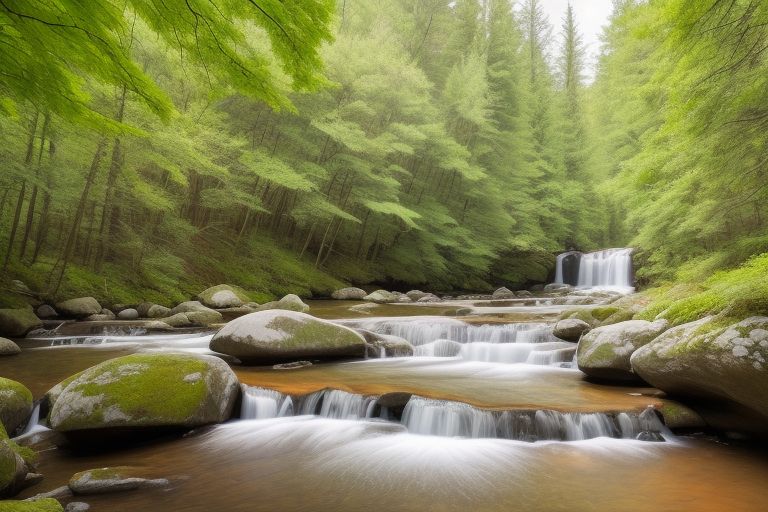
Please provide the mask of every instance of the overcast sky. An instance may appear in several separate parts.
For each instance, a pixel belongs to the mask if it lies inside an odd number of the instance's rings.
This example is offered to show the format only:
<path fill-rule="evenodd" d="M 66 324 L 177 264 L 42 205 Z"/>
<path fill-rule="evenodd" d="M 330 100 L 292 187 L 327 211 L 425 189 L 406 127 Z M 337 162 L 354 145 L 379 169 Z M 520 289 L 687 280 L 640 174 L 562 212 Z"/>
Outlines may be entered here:
<path fill-rule="evenodd" d="M 599 51 L 599 36 L 602 31 L 602 27 L 607 24 L 607 19 L 612 10 L 612 0 L 570 0 L 570 2 L 573 7 L 578 27 L 587 49 L 588 59 L 588 68 L 587 73 L 591 78 L 594 73 L 595 58 Z M 569 0 L 540 0 L 541 4 L 549 16 L 550 22 L 553 26 L 558 49 L 562 40 L 561 35 L 562 19 L 566 10 Z"/>

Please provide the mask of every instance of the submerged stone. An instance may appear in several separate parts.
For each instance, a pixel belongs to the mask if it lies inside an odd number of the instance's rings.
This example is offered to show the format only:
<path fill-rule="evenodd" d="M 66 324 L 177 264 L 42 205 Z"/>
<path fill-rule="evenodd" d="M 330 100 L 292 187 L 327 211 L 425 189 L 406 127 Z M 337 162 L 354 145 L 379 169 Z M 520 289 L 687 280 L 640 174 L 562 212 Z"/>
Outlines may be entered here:
<path fill-rule="evenodd" d="M 101 469 L 95 469 L 79 472 L 72 476 L 68 484 L 68 486 L 74 495 L 84 495 L 101 494 L 155 487 L 161 487 L 169 484 L 168 479 L 148 479 L 135 477 L 125 476 L 121 468 L 103 468 Z"/>
<path fill-rule="evenodd" d="M 136 430 L 158 428 L 188 428 L 225 421 L 230 418 L 239 393 L 239 386 L 236 376 L 226 363 L 217 357 L 189 354 L 135 354 L 106 361 L 66 380 L 48 393 L 51 408 L 48 420 L 51 429 L 66 433 L 106 429 L 125 429 Z"/>
<path fill-rule="evenodd" d="M 281 310 L 269 310 L 248 314 L 232 321 L 223 327 L 212 339 L 210 345 L 211 350 L 234 356 L 244 362 L 262 364 L 271 364 L 302 359 L 333 359 L 353 357 L 361 358 L 365 356 L 366 347 L 364 338 L 353 330 L 303 313 Z"/>

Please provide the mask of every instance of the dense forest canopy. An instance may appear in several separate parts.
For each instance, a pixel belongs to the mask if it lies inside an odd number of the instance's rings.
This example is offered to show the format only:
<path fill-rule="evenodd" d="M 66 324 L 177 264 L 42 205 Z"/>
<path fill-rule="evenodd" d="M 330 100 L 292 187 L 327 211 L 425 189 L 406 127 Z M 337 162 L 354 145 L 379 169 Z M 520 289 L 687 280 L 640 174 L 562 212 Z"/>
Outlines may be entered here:
<path fill-rule="evenodd" d="M 101 2 L 1 0 L 0 5 L 0 242 L 3 273 L 54 295 L 70 289 L 122 301 L 178 299 L 203 286 L 228 281 L 267 295 L 289 292 L 324 294 L 342 282 L 424 284 L 433 289 L 484 290 L 497 283 L 515 286 L 548 280 L 558 251 L 630 245 L 637 247 L 642 283 L 678 278 L 694 279 L 740 263 L 766 250 L 768 87 L 768 5 L 748 0 L 615 0 L 594 82 L 585 81 L 585 48 L 571 8 L 561 20 L 548 20 L 539 0 L 401 0 L 201 1 L 114 0 Z"/>

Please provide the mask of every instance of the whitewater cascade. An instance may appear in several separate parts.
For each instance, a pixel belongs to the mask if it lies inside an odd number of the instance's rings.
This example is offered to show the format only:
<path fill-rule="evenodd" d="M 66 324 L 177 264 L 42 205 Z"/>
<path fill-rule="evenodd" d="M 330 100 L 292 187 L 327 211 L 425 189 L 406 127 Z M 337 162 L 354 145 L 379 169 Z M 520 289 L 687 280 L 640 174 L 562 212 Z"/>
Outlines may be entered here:
<path fill-rule="evenodd" d="M 633 280 L 632 256 L 633 248 L 617 248 L 585 253 L 572 251 L 561 254 L 557 256 L 555 283 L 560 284 L 568 284 L 584 289 L 592 288 L 614 290 L 628 292 L 633 290 L 632 280 Z"/>
<path fill-rule="evenodd" d="M 244 386 L 241 419 L 264 419 L 304 415 L 314 415 L 333 419 L 354 420 L 375 419 L 401 423 L 410 433 L 443 437 L 496 438 L 531 442 L 548 440 L 561 441 L 576 441 L 601 437 L 662 440 L 667 430 L 651 407 L 640 413 L 629 412 L 613 413 L 566 413 L 550 410 L 522 410 L 500 411 L 480 409 L 465 403 L 412 396 L 403 407 L 393 409 L 380 405 L 378 396 L 367 396 L 330 389 L 323 390 L 307 395 L 292 397 L 270 389 Z M 295 408 L 288 404 L 296 404 Z"/>

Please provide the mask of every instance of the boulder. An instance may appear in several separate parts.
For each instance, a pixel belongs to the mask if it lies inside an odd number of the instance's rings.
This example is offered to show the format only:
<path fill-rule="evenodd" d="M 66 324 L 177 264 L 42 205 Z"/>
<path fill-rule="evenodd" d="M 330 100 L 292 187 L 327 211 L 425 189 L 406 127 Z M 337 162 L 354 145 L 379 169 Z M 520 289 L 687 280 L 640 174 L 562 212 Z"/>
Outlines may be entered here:
<path fill-rule="evenodd" d="M 226 421 L 231 417 L 240 389 L 237 377 L 225 362 L 214 356 L 174 353 L 146 353 L 131 355 L 109 360 L 92 367 L 62 382 L 48 393 L 50 408 L 48 423 L 53 430 L 69 434 L 86 433 L 108 429 L 128 430 L 135 434 L 160 429 L 184 429 Z"/>
<path fill-rule="evenodd" d="M 431 293 L 429 293 L 417 300 L 417 303 L 427 303 L 442 302 L 441 298 Z"/>
<path fill-rule="evenodd" d="M 135 307 L 141 318 L 152 318 L 149 316 L 149 312 L 152 307 L 156 306 L 156 304 L 149 302 L 144 302 Z"/>
<path fill-rule="evenodd" d="M 279 310 L 285 310 L 305 313 L 310 309 L 296 294 L 288 294 L 278 301 L 272 301 L 255 308 L 256 311 Z"/>
<path fill-rule="evenodd" d="M 161 317 L 160 321 L 172 327 L 177 328 L 189 327 L 193 324 L 188 317 L 186 313 L 178 313 L 168 317 L 162 318 Z"/>
<path fill-rule="evenodd" d="M 20 354 L 21 350 L 17 344 L 10 340 L 5 338 L 0 337 L 0 356 L 4 356 Z"/>
<path fill-rule="evenodd" d="M 139 318 L 139 314 L 137 310 L 132 308 L 128 308 L 121 311 L 117 315 L 119 319 L 126 320 L 134 320 Z"/>
<path fill-rule="evenodd" d="M 582 335 L 588 332 L 591 328 L 587 322 L 577 319 L 565 319 L 557 322 L 553 329 L 553 335 L 561 339 L 568 341 L 578 341 Z"/>
<path fill-rule="evenodd" d="M 363 329 L 356 329 L 365 339 L 368 345 L 367 352 L 368 357 L 372 358 L 387 357 L 405 357 L 414 355 L 414 348 L 412 344 L 405 339 L 398 336 L 382 334 Z"/>
<path fill-rule="evenodd" d="M 739 415 L 743 413 L 761 421 L 764 429 L 768 426 L 768 335 L 768 317 L 752 317 L 725 327 L 717 325 L 710 316 L 701 320 L 672 328 L 633 354 L 631 360 L 632 367 L 637 374 L 652 385 L 670 394 L 705 399 L 706 402 L 732 404 Z M 721 421 L 731 421 L 726 418 L 704 416 L 715 427 Z"/>
<path fill-rule="evenodd" d="M 599 378 L 624 381 L 637 381 L 637 376 L 633 371 L 630 362 L 630 358 L 635 351 L 651 342 L 668 328 L 668 323 L 665 319 L 653 322 L 642 320 L 631 320 L 596 328 L 584 335 L 579 342 L 577 353 L 577 362 L 579 369 L 588 375 Z"/>
<path fill-rule="evenodd" d="M 396 303 L 412 303 L 413 301 L 412 299 L 407 296 L 408 295 L 402 294 L 404 295 L 401 295 L 397 298 Z"/>
<path fill-rule="evenodd" d="M 543 291 L 547 293 L 569 293 L 574 290 L 573 286 L 566 284 L 555 283 L 551 283 L 544 286 Z"/>
<path fill-rule="evenodd" d="M 248 314 L 232 321 L 223 327 L 212 339 L 210 345 L 211 350 L 233 356 L 247 363 L 268 364 L 305 359 L 333 359 L 354 357 L 361 358 L 365 356 L 366 348 L 365 339 L 354 330 L 298 312 L 279 310 L 269 310 Z"/>
<path fill-rule="evenodd" d="M 238 307 L 251 301 L 250 297 L 246 294 L 244 290 L 234 286 L 225 284 L 222 284 L 208 288 L 195 297 L 205 306 L 218 309 L 222 308 Z"/>
<path fill-rule="evenodd" d="M 25 386 L 18 382 L 8 379 L 0 377 L 0 423 L 5 427 L 5 431 L 12 434 L 20 426 L 26 422 L 32 412 L 33 406 L 32 394 Z"/>
<path fill-rule="evenodd" d="M 44 304 L 39 306 L 36 310 L 36 314 L 39 318 L 43 319 L 47 319 L 56 318 L 58 314 L 55 309 L 51 306 L 47 304 Z"/>
<path fill-rule="evenodd" d="M 379 304 L 393 303 L 397 301 L 398 295 L 388 291 L 384 290 L 377 290 L 366 296 L 362 300 Z"/>
<path fill-rule="evenodd" d="M 105 308 L 100 311 L 100 313 L 87 316 L 82 320 L 89 321 L 111 321 L 116 319 L 116 315 L 110 310 Z"/>
<path fill-rule="evenodd" d="M 31 309 L 0 309 L 0 336 L 17 337 L 22 337 L 30 331 L 42 327 L 42 323 L 39 318 L 35 315 Z"/>
<path fill-rule="evenodd" d="M 492 295 L 492 299 L 511 299 L 516 297 L 515 293 L 505 287 L 501 287 L 494 291 Z"/>
<path fill-rule="evenodd" d="M 359 304 L 348 308 L 348 310 L 354 312 L 364 314 L 371 314 L 373 310 L 374 310 L 378 307 L 377 304 L 371 303 L 367 303 L 363 304 Z"/>
<path fill-rule="evenodd" d="M 56 310 L 64 317 L 82 318 L 102 313 L 102 307 L 96 299 L 92 297 L 81 297 L 67 300 L 56 304 Z"/>
<path fill-rule="evenodd" d="M 83 471 L 74 474 L 69 481 L 68 486 L 74 495 L 84 495 L 101 494 L 146 488 L 161 487 L 168 485 L 169 481 L 166 479 L 148 479 L 128 476 L 124 474 L 121 468 L 103 468 Z"/>
<path fill-rule="evenodd" d="M 153 304 L 146 310 L 145 317 L 148 318 L 163 318 L 171 316 L 171 309 L 161 305 Z"/>
<path fill-rule="evenodd" d="M 417 301 L 421 298 L 429 294 L 420 290 L 411 290 L 406 293 L 407 294 L 405 295 L 413 301 Z"/>
<path fill-rule="evenodd" d="M 172 315 L 171 318 L 180 313 L 185 313 L 189 324 L 195 324 L 205 326 L 216 323 L 221 323 L 223 319 L 222 315 L 218 312 L 201 304 L 199 301 L 188 301 L 178 305 L 171 310 Z M 166 319 L 161 320 L 172 325 Z"/>
<path fill-rule="evenodd" d="M 26 464 L 22 458 L 12 447 L 8 439 L 0 439 L 0 498 L 14 495 L 22 488 L 26 476 L 28 472 Z"/>
<path fill-rule="evenodd" d="M 332 298 L 338 300 L 361 300 L 368 294 L 364 290 L 354 287 L 347 287 L 334 291 L 331 295 Z"/>
<path fill-rule="evenodd" d="M 528 298 L 533 297 L 533 295 L 530 291 L 526 290 L 520 290 L 516 292 L 515 291 L 515 295 L 520 298 Z"/>

